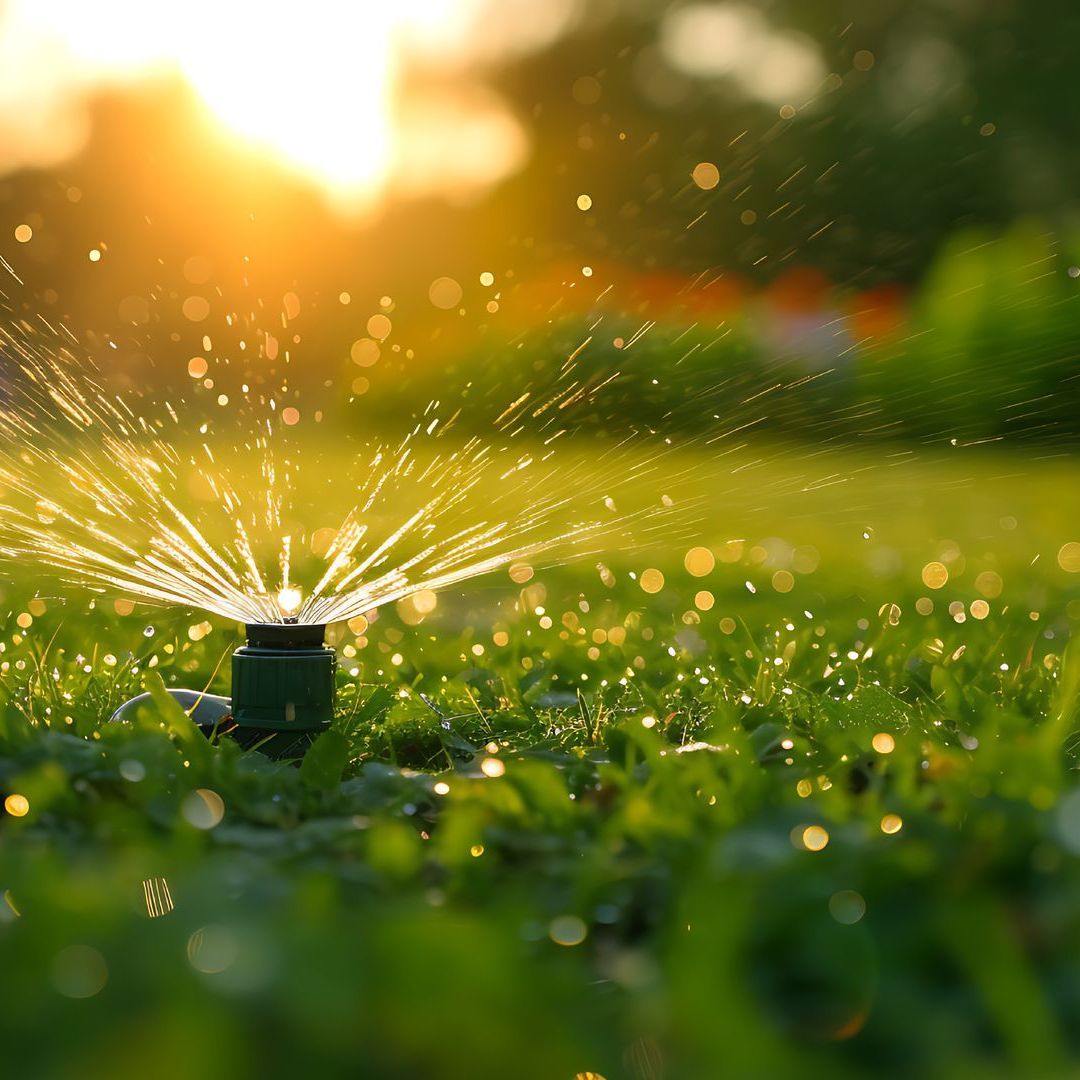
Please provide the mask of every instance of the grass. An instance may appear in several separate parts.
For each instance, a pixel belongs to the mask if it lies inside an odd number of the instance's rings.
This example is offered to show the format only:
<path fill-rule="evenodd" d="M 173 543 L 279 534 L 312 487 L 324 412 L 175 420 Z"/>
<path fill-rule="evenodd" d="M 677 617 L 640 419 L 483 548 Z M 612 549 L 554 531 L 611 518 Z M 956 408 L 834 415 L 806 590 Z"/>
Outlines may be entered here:
<path fill-rule="evenodd" d="M 220 669 L 238 629 L 185 613 L 34 603 L 35 580 L 12 584 L 4 601 L 0 788 L 10 811 L 0 816 L 0 948 L 5 1058 L 15 1076 L 333 1076 L 693 1078 L 798 1075 L 1052 1076 L 1069 1074 L 1079 1055 L 1080 791 L 1075 784 L 1080 656 L 1068 643 L 1080 614 L 1080 589 L 1057 555 L 1076 536 L 1066 497 L 1077 476 L 1071 462 L 955 453 L 937 460 L 837 458 L 847 482 L 806 492 L 790 479 L 809 463 L 772 451 L 712 496 L 700 537 L 719 557 L 704 577 L 687 572 L 686 543 L 538 572 L 525 584 L 493 579 L 444 597 L 425 619 L 403 604 L 362 631 L 333 628 L 342 663 L 338 731 L 298 769 L 206 741 L 168 708 L 149 709 L 133 727 L 108 726 L 110 710 L 150 681 L 225 688 Z M 927 588 L 922 570 L 937 561 L 950 571 L 942 588 Z M 638 584 L 647 567 L 664 572 L 664 588 L 649 595 Z"/>

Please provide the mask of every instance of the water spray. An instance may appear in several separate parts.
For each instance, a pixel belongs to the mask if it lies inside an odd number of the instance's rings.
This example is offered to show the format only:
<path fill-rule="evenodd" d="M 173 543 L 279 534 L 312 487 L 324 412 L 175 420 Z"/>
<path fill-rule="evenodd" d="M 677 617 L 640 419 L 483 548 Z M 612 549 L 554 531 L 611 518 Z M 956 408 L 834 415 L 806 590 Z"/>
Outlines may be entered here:
<path fill-rule="evenodd" d="M 0 415 L 0 567 L 39 566 L 69 583 L 136 602 L 200 610 L 246 626 L 246 642 L 232 655 L 232 694 L 228 697 L 175 688 L 167 691 L 207 734 L 223 733 L 275 757 L 298 757 L 333 718 L 336 657 L 324 642 L 326 625 L 344 623 L 422 592 L 445 589 L 525 560 L 561 561 L 666 531 L 679 503 L 667 497 L 620 511 L 614 496 L 654 478 L 673 441 L 631 455 L 642 433 L 633 430 L 596 454 L 566 450 L 577 404 L 589 404 L 619 373 L 598 377 L 579 361 L 588 339 L 568 357 L 551 386 L 529 384 L 493 418 L 490 438 L 456 430 L 459 409 L 433 400 L 402 436 L 385 441 L 373 435 L 350 450 L 349 500 L 310 589 L 302 590 L 291 578 L 295 472 L 274 446 L 275 417 L 260 413 L 236 435 L 209 436 L 207 423 L 190 432 L 183 421 L 203 416 L 161 400 L 119 397 L 71 337 L 21 321 L 0 327 L 0 361 L 5 389 Z M 122 705 L 113 719 L 131 718 L 148 694 Z M 272 553 L 281 573 L 277 592 L 267 586 Z M 214 497 L 192 502 L 192 480 Z"/>

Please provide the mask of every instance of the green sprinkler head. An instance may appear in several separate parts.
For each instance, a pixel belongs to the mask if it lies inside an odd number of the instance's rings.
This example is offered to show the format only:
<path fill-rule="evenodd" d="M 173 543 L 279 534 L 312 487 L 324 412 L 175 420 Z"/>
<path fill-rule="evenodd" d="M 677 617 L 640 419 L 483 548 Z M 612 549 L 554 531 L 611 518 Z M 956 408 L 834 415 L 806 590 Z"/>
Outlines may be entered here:
<path fill-rule="evenodd" d="M 232 655 L 232 719 L 240 730 L 267 736 L 284 734 L 290 737 L 305 735 L 310 739 L 330 725 L 334 711 L 336 657 L 334 651 L 324 645 L 325 625 L 281 622 L 246 624 L 246 644 L 237 648 Z"/>
<path fill-rule="evenodd" d="M 206 734 L 229 734 L 245 748 L 257 749 L 273 758 L 300 757 L 318 734 L 330 727 L 334 712 L 336 660 L 335 651 L 324 644 L 325 625 L 284 622 L 246 624 L 246 643 L 235 650 L 232 659 L 232 699 L 172 687 L 168 690 Z M 149 703 L 150 694 L 143 694 L 122 705 L 111 718 L 119 722 L 131 716 L 134 710 Z"/>

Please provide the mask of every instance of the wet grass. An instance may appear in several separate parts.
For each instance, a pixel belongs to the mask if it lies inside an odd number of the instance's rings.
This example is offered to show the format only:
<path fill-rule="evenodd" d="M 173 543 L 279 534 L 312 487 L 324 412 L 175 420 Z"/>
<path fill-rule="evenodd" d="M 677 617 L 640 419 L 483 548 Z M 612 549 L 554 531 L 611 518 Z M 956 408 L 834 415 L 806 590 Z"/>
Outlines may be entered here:
<path fill-rule="evenodd" d="M 1080 1012 L 1080 790 L 1076 784 L 1080 655 L 1069 644 L 1080 610 L 1068 492 L 1073 465 L 946 453 L 936 461 L 843 459 L 843 482 L 802 491 L 782 453 L 773 452 L 703 506 L 698 539 L 574 565 L 484 580 L 425 614 L 404 603 L 365 626 L 331 628 L 341 663 L 336 733 L 300 769 L 206 742 L 178 714 L 152 709 L 130 728 L 105 724 L 113 707 L 151 682 L 225 689 L 220 664 L 238 638 L 237 628 L 188 614 L 36 600 L 34 580 L 12 584 L 4 600 L 0 785 L 9 810 L 0 817 L 0 940 L 5 1058 L 28 1075 L 569 1077 L 581 1072 L 629 1078 L 809 1075 L 1065 1075 L 1076 1060 Z"/>

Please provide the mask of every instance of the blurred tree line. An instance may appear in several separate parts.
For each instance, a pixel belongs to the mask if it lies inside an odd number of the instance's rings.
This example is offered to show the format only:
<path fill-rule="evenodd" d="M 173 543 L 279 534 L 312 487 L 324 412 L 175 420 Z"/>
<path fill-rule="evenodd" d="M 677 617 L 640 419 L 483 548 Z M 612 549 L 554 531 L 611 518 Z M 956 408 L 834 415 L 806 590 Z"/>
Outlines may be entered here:
<path fill-rule="evenodd" d="M 581 4 L 567 31 L 543 50 L 476 71 L 509 100 L 531 139 L 531 157 L 518 174 L 470 205 L 390 195 L 370 218 L 349 222 L 335 215 L 312 189 L 207 127 L 182 83 L 164 83 L 100 98 L 88 147 L 73 161 L 0 179 L 0 211 L 8 222 L 42 221 L 32 245 L 16 245 L 6 229 L 0 252 L 18 265 L 26 290 L 5 286 L 14 312 L 63 321 L 84 339 L 118 385 L 188 386 L 187 360 L 212 338 L 212 355 L 229 358 L 234 376 L 271 388 L 285 375 L 301 391 L 333 381 L 344 397 L 359 376 L 372 384 L 360 403 L 367 423 L 381 398 L 421 406 L 459 377 L 508 400 L 521 374 L 536 380 L 578 345 L 595 309 L 607 313 L 588 362 L 663 373 L 658 387 L 642 383 L 619 412 L 643 423 L 694 426 L 678 403 L 706 388 L 724 397 L 718 412 L 730 412 L 774 375 L 787 383 L 829 367 L 811 390 L 774 397 L 761 425 L 804 435 L 834 416 L 829 431 L 969 438 L 1072 431 L 1071 358 L 1076 353 L 1069 246 L 1078 234 L 1072 178 L 1080 164 L 1080 90 L 1072 73 L 1072 42 L 1080 39 L 1080 10 L 1065 0 L 1046 0 L 1036 17 L 1016 0 L 981 0 L 659 5 L 638 0 Z M 823 66 L 820 86 L 789 103 L 741 91 L 729 77 L 690 75 L 673 64 L 664 44 L 670 22 L 690 9 L 744 13 L 807 45 Z M 802 332 L 769 304 L 768 289 L 807 269 L 825 282 L 802 312 Z M 372 313 L 388 309 L 394 330 L 373 370 L 357 370 L 348 353 Z M 897 288 L 884 334 L 846 330 L 824 349 L 820 326 L 881 306 L 881 288 Z M 280 297 L 297 295 L 304 314 L 289 326 L 294 364 L 265 355 L 263 330 L 280 331 Z M 428 300 L 428 284 L 445 273 L 464 284 L 461 311 L 435 311 Z M 612 340 L 654 320 L 661 324 L 630 351 L 613 357 Z M 208 297 L 213 315 L 205 324 L 185 319 L 182 302 L 193 292 Z M 716 165 L 717 183 L 704 188 L 691 177 L 700 163 Z M 184 275 L 193 255 L 210 269 L 202 282 Z M 699 297 L 732 285 L 723 303 Z M 104 244 L 101 263 L 87 262 L 86 251 Z M 494 272 L 493 290 L 477 285 L 484 271 Z"/>
<path fill-rule="evenodd" d="M 1074 222 L 1078 205 L 1071 179 L 1080 163 L 1080 89 L 1072 75 L 1071 41 L 1080 40 L 1080 9 L 1064 0 L 1040 4 L 1037 18 L 1018 0 L 889 0 L 871 5 L 846 0 L 778 1 L 749 4 L 774 26 L 797 32 L 820 51 L 827 77 L 816 91 L 792 102 L 796 115 L 783 120 L 776 105 L 737 93 L 728 77 L 696 78 L 672 70 L 657 47 L 665 21 L 682 7 L 746 8 L 741 4 L 658 5 L 647 3 L 592 4 L 575 32 L 546 51 L 500 73 L 499 80 L 524 115 L 535 116 L 536 157 L 510 187 L 513 194 L 543 208 L 545 225 L 556 235 L 568 201 L 559 185 L 536 184 L 537 176 L 566 177 L 594 195 L 594 204 L 613 208 L 590 241 L 594 247 L 643 266 L 667 265 L 690 271 L 719 263 L 769 281 L 789 258 L 810 262 L 841 283 L 916 282 L 953 231 L 976 225 L 1003 229 L 1019 217 L 1036 215 L 1056 229 Z M 703 159 L 718 165 L 722 182 L 713 192 L 687 190 L 692 168 Z M 602 87 L 598 101 L 582 105 L 571 92 L 581 74 L 593 75 Z M 805 208 L 797 217 L 771 212 L 784 203 Z M 746 207 L 757 216 L 748 227 L 739 218 Z M 686 227 L 704 208 L 709 215 L 691 229 Z M 616 132 L 629 132 L 630 154 Z M 807 238 L 829 222 L 831 226 L 812 241 Z"/>

